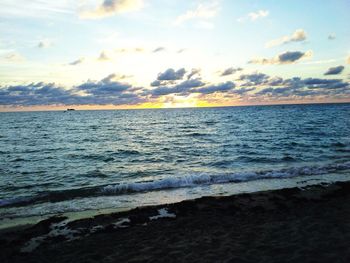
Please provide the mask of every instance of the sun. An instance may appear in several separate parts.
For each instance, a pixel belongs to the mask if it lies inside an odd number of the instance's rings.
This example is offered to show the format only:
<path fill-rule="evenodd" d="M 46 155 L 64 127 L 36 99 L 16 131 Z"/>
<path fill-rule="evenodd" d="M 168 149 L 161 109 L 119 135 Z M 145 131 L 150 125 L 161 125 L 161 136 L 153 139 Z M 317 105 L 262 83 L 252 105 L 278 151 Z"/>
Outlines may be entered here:
<path fill-rule="evenodd" d="M 163 102 L 163 108 L 182 108 L 197 107 L 198 105 L 198 100 L 196 97 L 192 96 L 178 96 L 174 95 L 166 98 Z"/>

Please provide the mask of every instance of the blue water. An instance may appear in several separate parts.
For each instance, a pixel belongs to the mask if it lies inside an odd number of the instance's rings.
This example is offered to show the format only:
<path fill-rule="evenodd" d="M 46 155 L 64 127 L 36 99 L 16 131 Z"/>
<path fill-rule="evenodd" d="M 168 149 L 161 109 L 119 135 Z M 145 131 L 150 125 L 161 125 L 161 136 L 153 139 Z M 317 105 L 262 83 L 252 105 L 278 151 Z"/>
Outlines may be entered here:
<path fill-rule="evenodd" d="M 191 198 L 191 191 L 197 187 L 239 183 L 274 178 L 306 177 L 327 174 L 350 173 L 350 104 L 330 104 L 328 105 L 300 105 L 178 109 L 101 111 L 33 112 L 0 113 L 0 217 L 11 217 L 62 212 L 81 211 L 93 208 L 103 209 L 118 206 L 118 200 L 126 202 L 138 193 L 145 195 L 159 191 L 163 191 L 162 199 L 175 194 L 173 189 L 183 189 L 187 198 Z"/>

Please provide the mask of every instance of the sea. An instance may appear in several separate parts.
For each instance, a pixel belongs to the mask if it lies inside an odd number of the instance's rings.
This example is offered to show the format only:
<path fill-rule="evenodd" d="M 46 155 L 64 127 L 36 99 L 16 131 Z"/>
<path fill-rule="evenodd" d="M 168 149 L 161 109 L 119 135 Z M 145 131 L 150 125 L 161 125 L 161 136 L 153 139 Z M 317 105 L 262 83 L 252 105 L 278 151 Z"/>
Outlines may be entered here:
<path fill-rule="evenodd" d="M 170 203 L 207 196 L 218 196 L 291 187 L 304 187 L 310 184 L 326 184 L 336 181 L 346 181 L 350 179 L 350 104 L 312 104 L 308 105 L 289 105 L 201 108 L 79 111 L 0 112 L 0 228 L 37 221 L 53 215 L 88 216 L 114 211 L 121 211 L 137 207 Z"/>

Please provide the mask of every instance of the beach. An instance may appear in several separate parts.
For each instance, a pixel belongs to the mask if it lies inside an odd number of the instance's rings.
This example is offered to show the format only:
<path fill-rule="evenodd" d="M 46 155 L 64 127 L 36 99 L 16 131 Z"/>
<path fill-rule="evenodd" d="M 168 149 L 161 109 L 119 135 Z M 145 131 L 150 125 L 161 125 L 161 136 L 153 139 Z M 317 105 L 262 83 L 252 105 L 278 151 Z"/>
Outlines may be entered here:
<path fill-rule="evenodd" d="M 309 186 L 305 188 L 293 188 L 221 197 L 205 197 L 173 204 L 137 208 L 130 211 L 102 215 L 70 222 L 64 217 L 56 216 L 40 222 L 33 226 L 3 230 L 0 235 L 1 253 L 0 262 L 350 262 L 350 182 L 338 182 L 338 183 Z"/>
<path fill-rule="evenodd" d="M 0 263 L 88 263 L 161 262 L 300 263 L 339 262 L 350 263 L 350 67 L 349 0 L 327 1 L 255 1 L 203 0 L 174 1 L 126 0 L 51 1 L 47 0 L 2 0 L 0 7 Z"/>

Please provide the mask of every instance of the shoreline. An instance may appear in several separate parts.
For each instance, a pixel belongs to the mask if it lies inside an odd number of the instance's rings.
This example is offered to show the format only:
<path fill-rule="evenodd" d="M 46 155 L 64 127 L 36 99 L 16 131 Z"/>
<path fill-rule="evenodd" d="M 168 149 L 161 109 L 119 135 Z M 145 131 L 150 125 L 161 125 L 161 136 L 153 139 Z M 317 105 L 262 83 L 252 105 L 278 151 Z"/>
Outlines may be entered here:
<path fill-rule="evenodd" d="M 278 190 L 297 187 L 301 188 L 319 184 L 331 184 L 338 182 L 349 181 L 349 175 L 346 173 L 333 174 L 333 173 L 318 175 L 311 175 L 307 177 L 301 176 L 285 178 L 272 178 L 234 183 L 230 183 L 207 185 L 200 186 L 192 188 L 191 197 L 186 192 L 188 187 L 182 187 L 173 189 L 155 190 L 157 191 L 135 193 L 138 197 L 134 197 L 132 201 L 129 200 L 128 206 L 100 208 L 78 211 L 56 212 L 49 214 L 23 216 L 17 217 L 13 216 L 4 218 L 0 220 L 0 234 L 8 229 L 25 226 L 35 225 L 41 221 L 58 215 L 67 217 L 71 220 L 75 220 L 88 218 L 103 214 L 111 214 L 117 212 L 129 211 L 133 209 L 148 206 L 159 206 L 174 203 L 178 203 L 182 201 L 198 199 L 202 197 L 212 196 L 216 197 L 236 195 L 247 193 L 252 194 L 259 192 Z M 18 209 L 27 209 L 31 210 L 31 207 L 19 207 Z M 213 188 L 207 188 L 213 186 L 220 186 Z"/>
<path fill-rule="evenodd" d="M 28 227 L 14 229 L 5 232 L 0 232 L 1 262 L 65 262 L 75 261 L 94 262 L 157 262 L 170 261 L 201 262 L 225 261 L 244 262 L 264 261 L 269 262 L 300 262 L 300 260 L 312 261 L 311 254 L 316 262 L 350 262 L 350 252 L 348 246 L 350 239 L 350 182 L 336 182 L 332 184 L 323 184 L 308 186 L 303 189 L 298 187 L 217 197 L 204 197 L 171 204 L 143 207 L 122 212 L 99 215 L 94 217 L 70 221 L 65 216 L 55 216 Z"/>

